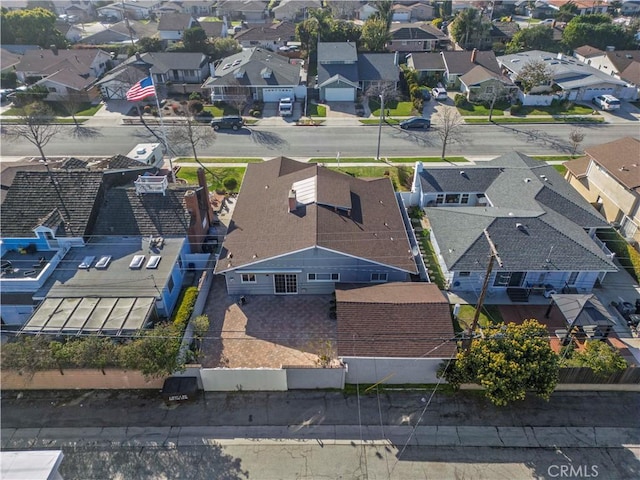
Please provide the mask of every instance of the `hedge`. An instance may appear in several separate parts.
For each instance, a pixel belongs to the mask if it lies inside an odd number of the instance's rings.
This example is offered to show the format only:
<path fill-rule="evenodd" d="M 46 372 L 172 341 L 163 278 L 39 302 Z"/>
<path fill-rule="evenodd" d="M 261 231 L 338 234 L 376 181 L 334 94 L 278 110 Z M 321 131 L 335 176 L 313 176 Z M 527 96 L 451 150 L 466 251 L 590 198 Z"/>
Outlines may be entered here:
<path fill-rule="evenodd" d="M 179 302 L 179 308 L 175 313 L 172 322 L 180 332 L 183 332 L 187 325 L 195 305 L 198 293 L 197 287 L 187 287 L 184 291 Z"/>

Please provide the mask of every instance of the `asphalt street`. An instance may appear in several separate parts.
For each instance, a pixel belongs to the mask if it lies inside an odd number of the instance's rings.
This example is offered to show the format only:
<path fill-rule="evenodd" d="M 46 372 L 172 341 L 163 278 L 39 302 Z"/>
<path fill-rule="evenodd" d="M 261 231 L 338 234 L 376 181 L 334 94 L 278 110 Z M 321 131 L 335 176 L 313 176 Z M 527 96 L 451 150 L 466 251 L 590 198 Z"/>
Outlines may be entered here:
<path fill-rule="evenodd" d="M 296 127 L 291 126 L 275 127 L 247 127 L 238 132 L 219 132 L 211 146 L 198 148 L 200 156 L 227 157 L 262 157 L 266 158 L 283 155 L 299 158 L 318 157 L 335 157 L 339 151 L 342 157 L 376 157 L 378 126 L 345 125 L 340 126 Z M 577 125 L 553 124 L 520 124 L 516 125 L 462 125 L 456 136 L 456 140 L 447 147 L 447 155 L 499 155 L 516 149 L 525 154 L 570 154 L 572 149 L 569 140 L 569 133 L 576 129 Z M 141 126 L 117 126 L 83 127 L 79 134 L 73 135 L 73 127 L 63 127 L 61 133 L 51 140 L 44 150 L 47 156 L 80 156 L 126 154 L 137 144 L 154 140 L 147 131 Z M 436 127 L 430 131 L 404 131 L 395 126 L 383 125 L 381 139 L 381 156 L 439 156 L 442 144 Z M 618 124 L 586 124 L 579 127 L 586 135 L 580 149 L 624 136 L 640 137 L 640 127 L 634 121 Z M 14 142 L 4 138 L 0 147 L 0 153 L 2 157 L 38 156 L 37 149 L 25 140 Z M 8 124 L 4 129 L 12 128 Z"/>
<path fill-rule="evenodd" d="M 336 392 L 205 393 L 196 403 L 166 407 L 156 391 L 134 392 L 2 392 L 2 449 L 62 449 L 65 455 L 60 472 L 65 479 L 292 479 L 472 479 L 581 478 L 628 479 L 640 477 L 640 418 L 637 414 L 640 392 L 556 392 L 548 403 L 533 397 L 505 409 L 494 407 L 477 392 L 432 395 L 433 390 L 351 394 Z"/>

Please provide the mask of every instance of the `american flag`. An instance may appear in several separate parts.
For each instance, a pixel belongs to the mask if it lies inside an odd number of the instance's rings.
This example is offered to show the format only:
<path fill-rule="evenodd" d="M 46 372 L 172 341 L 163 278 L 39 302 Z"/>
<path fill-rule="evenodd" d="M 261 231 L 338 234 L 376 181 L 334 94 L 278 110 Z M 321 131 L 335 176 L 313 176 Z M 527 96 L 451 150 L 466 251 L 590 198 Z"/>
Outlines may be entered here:
<path fill-rule="evenodd" d="M 155 96 L 155 89 L 151 77 L 149 76 L 141 80 L 128 90 L 126 94 L 126 99 L 129 101 L 138 101 L 150 96 Z"/>

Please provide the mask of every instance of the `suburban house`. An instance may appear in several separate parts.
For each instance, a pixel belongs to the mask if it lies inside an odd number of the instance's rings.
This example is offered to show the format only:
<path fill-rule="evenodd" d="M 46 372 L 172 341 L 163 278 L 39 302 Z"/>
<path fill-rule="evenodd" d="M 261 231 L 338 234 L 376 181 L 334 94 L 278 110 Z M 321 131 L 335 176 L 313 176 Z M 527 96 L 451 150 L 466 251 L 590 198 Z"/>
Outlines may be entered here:
<path fill-rule="evenodd" d="M 202 0 L 174 0 L 163 3 L 163 7 L 175 7 L 176 11 L 182 13 L 191 15 L 196 18 L 201 17 L 212 16 L 215 12 L 215 3 L 210 1 Z"/>
<path fill-rule="evenodd" d="M 358 20 L 365 21 L 370 17 L 378 12 L 378 10 L 373 2 L 368 2 L 359 6 L 355 11 L 355 15 Z"/>
<path fill-rule="evenodd" d="M 55 28 L 63 35 L 65 39 L 71 43 L 77 43 L 81 39 L 84 32 L 81 26 L 74 24 L 69 23 L 65 21 L 60 20 L 56 20 L 55 24 Z"/>
<path fill-rule="evenodd" d="M 8 50 L 4 46 L 0 48 L 0 72 L 5 73 L 14 71 L 16 66 L 20 63 L 21 58 L 21 54 L 14 53 Z"/>
<path fill-rule="evenodd" d="M 640 141 L 631 137 L 625 137 L 614 141 L 599 145 L 585 148 L 585 156 L 565 163 L 567 170 L 565 177 L 570 184 L 590 203 L 596 207 L 609 223 L 620 225 L 620 233 L 628 239 L 640 242 Z"/>
<path fill-rule="evenodd" d="M 435 284 L 420 282 L 396 282 L 376 285 L 336 284 L 337 344 L 337 356 L 347 365 L 350 377 L 362 383 L 374 384 L 382 379 L 388 384 L 419 383 L 430 383 L 437 379 L 435 374 L 440 363 L 455 356 L 456 346 L 449 302 Z"/>
<path fill-rule="evenodd" d="M 254 47 L 228 57 L 220 61 L 213 70 L 211 77 L 203 84 L 202 89 L 211 89 L 211 101 L 224 101 L 236 96 L 249 97 L 254 100 L 266 102 L 277 102 L 282 98 L 306 98 L 306 87 L 301 81 L 301 65 L 293 63 L 286 57 L 258 47 Z"/>
<path fill-rule="evenodd" d="M 19 81 L 30 85 L 35 84 L 45 86 L 50 93 L 45 100 L 50 101 L 62 101 L 72 96 L 80 101 L 89 102 L 99 97 L 98 91 L 92 88 L 97 78 L 107 70 L 111 57 L 107 52 L 97 49 L 73 50 L 62 50 L 52 47 L 52 49 L 44 50 L 30 50 L 26 51 L 15 68 L 16 75 Z"/>
<path fill-rule="evenodd" d="M 230 19 L 238 20 L 241 19 L 249 23 L 264 23 L 268 17 L 268 2 L 260 0 L 219 0 L 216 7 L 217 16 L 221 18 L 225 16 Z"/>
<path fill-rule="evenodd" d="M 108 5 L 96 8 L 97 13 L 100 18 L 114 18 L 121 21 L 127 18 L 131 20 L 139 20 L 148 19 L 151 13 L 163 3 L 157 0 L 137 0 L 134 2 L 114 2 Z"/>
<path fill-rule="evenodd" d="M 523 104 L 532 105 L 548 105 L 555 99 L 566 99 L 572 101 L 590 102 L 596 96 L 603 94 L 610 94 L 622 99 L 632 98 L 634 92 L 626 87 L 626 82 L 618 79 L 580 61 L 573 57 L 537 50 L 535 50 L 497 57 L 497 61 L 511 79 L 518 85 L 517 77 L 523 66 L 531 62 L 544 62 L 553 73 L 552 83 L 548 85 L 541 85 L 533 89 L 530 95 L 526 95 L 520 89 L 518 93 Z"/>
<path fill-rule="evenodd" d="M 284 46 L 289 42 L 295 40 L 295 24 L 288 21 L 282 21 L 269 24 L 256 25 L 240 31 L 235 35 L 235 39 L 243 48 L 260 47 L 273 51 L 278 51 L 279 48 Z"/>
<path fill-rule="evenodd" d="M 400 72 L 397 62 L 397 54 L 387 53 L 374 53 L 358 54 L 356 44 L 351 42 L 321 42 L 318 46 L 318 87 L 320 91 L 320 99 L 326 101 L 355 101 L 359 90 L 364 92 L 370 87 L 374 85 L 396 88 L 400 77 Z"/>
<path fill-rule="evenodd" d="M 336 283 L 359 283 L 370 284 L 410 280 L 418 272 L 401 211 L 389 178 L 366 180 L 335 172 L 322 166 L 306 164 L 282 157 L 265 162 L 248 165 L 225 240 L 214 273 L 224 274 L 228 295 L 260 294 L 277 295 L 332 293 Z"/>
<path fill-rule="evenodd" d="M 538 19 L 543 19 L 552 17 L 557 13 L 558 9 L 555 7 L 548 4 L 547 0 L 536 0 L 532 2 L 531 0 L 516 0 L 515 5 L 515 13 L 521 15 Z"/>
<path fill-rule="evenodd" d="M 308 9 L 318 9 L 322 8 L 322 4 L 321 0 L 281 0 L 279 4 L 272 9 L 273 16 L 276 20 L 280 21 L 284 20 L 295 21 L 302 19 Z"/>
<path fill-rule="evenodd" d="M 476 166 L 427 168 L 417 163 L 409 203 L 423 208 L 431 228 L 431 240 L 450 292 L 479 295 L 489 260 L 489 236 L 498 249 L 500 262 L 494 265 L 489 281 L 488 295 L 506 294 L 514 301 L 528 301 L 529 294 L 574 293 L 587 293 L 610 272 L 618 271 L 612 259 L 594 239 L 597 228 L 610 228 L 605 219 L 566 182 L 554 168 L 517 152 L 512 152 Z"/>
<path fill-rule="evenodd" d="M 204 31 L 208 39 L 212 40 L 216 38 L 226 38 L 228 35 L 228 28 L 226 22 L 214 21 L 202 21 L 198 24 Z"/>
<path fill-rule="evenodd" d="M 147 37 L 153 37 L 157 35 L 157 28 L 158 24 L 155 22 L 149 22 L 145 23 L 135 20 L 126 19 L 110 25 L 104 30 L 85 37 L 78 41 L 82 44 L 99 45 L 120 43 L 124 44 L 133 42 L 135 43 L 142 38 Z"/>
<path fill-rule="evenodd" d="M 520 29 L 518 23 L 513 21 L 496 21 L 492 23 L 492 27 L 490 33 L 492 43 L 501 42 L 499 43 L 505 44 L 511 41 L 514 36 Z"/>
<path fill-rule="evenodd" d="M 620 9 L 620 14 L 624 16 L 634 16 L 640 14 L 640 0 L 623 0 Z"/>
<path fill-rule="evenodd" d="M 182 40 L 184 31 L 197 25 L 197 21 L 191 14 L 179 13 L 174 13 L 170 14 L 166 14 L 161 16 L 158 23 L 158 34 L 160 39 L 164 41 L 169 45 Z"/>
<path fill-rule="evenodd" d="M 403 52 L 435 51 L 446 48 L 450 41 L 447 35 L 429 23 L 415 23 L 411 24 L 395 23 L 390 26 L 391 41 L 387 45 L 387 49 L 392 52 L 398 51 Z"/>
<path fill-rule="evenodd" d="M 556 11 L 559 11 L 562 6 L 571 2 L 577 9 L 577 15 L 600 14 L 607 14 L 609 6 L 607 2 L 595 2 L 591 0 L 547 0 L 547 4 Z"/>
<path fill-rule="evenodd" d="M 617 51 L 612 49 L 605 51 L 586 45 L 576 49 L 573 54 L 577 59 L 620 80 L 627 82 L 627 88 L 631 89 L 635 89 L 636 99 L 640 89 L 640 51 L 636 50 Z M 628 99 L 635 100 L 633 96 Z"/>
<path fill-rule="evenodd" d="M 458 89 L 467 94 L 467 98 L 472 101 L 479 97 L 489 95 L 497 91 L 502 92 L 501 96 L 507 96 L 511 90 L 517 89 L 512 81 L 502 73 L 493 51 L 479 51 L 475 49 L 471 52 L 465 51 L 421 52 L 412 53 L 407 59 L 407 65 L 418 72 L 421 78 L 425 79 L 429 84 L 434 85 L 440 82 L 453 91 Z"/>
<path fill-rule="evenodd" d="M 434 6 L 426 3 L 417 2 L 413 3 L 395 3 L 392 7 L 392 22 L 404 22 L 408 23 L 413 22 L 417 22 L 435 19 L 434 10 Z"/>
<path fill-rule="evenodd" d="M 136 54 L 107 73 L 97 84 L 100 88 L 103 98 L 107 100 L 114 99 L 125 99 L 127 90 L 140 80 L 151 74 L 157 89 L 164 89 L 169 93 L 187 94 L 196 91 L 200 92 L 200 87 L 208 76 L 209 72 L 208 57 L 202 53 L 178 52 L 149 52 L 141 54 Z"/>

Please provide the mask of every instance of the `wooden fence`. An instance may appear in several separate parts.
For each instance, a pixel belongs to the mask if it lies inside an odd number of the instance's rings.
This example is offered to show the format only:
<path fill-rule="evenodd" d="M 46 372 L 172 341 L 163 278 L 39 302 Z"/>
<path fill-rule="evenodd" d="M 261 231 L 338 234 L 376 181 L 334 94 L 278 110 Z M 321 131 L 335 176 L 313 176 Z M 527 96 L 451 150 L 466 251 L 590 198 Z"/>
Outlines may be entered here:
<path fill-rule="evenodd" d="M 602 376 L 594 374 L 590 368 L 586 367 L 573 367 L 571 368 L 561 368 L 559 371 L 559 384 L 640 384 L 640 368 L 636 367 L 629 367 L 622 371 L 620 371 L 608 376 Z"/>

